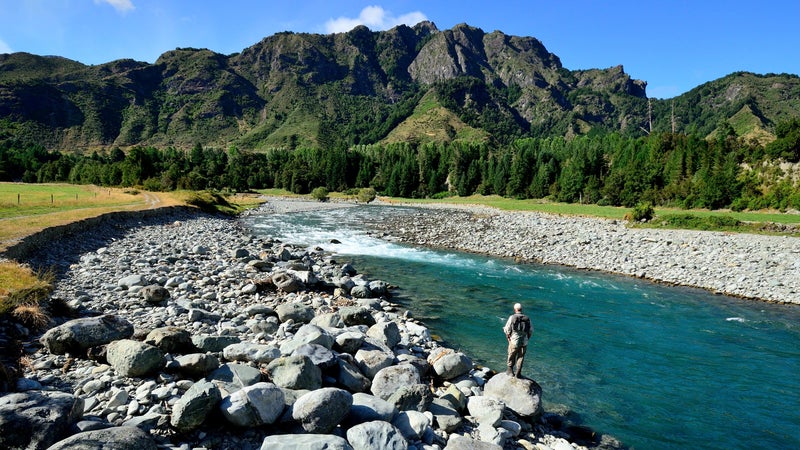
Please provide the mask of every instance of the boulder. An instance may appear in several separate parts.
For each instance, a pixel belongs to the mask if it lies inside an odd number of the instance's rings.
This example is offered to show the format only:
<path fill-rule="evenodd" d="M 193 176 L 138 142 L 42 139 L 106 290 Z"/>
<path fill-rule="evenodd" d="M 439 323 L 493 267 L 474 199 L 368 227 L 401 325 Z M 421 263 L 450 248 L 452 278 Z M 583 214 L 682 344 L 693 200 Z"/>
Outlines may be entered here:
<path fill-rule="evenodd" d="M 460 426 L 462 422 L 462 418 L 458 411 L 446 400 L 434 398 L 432 402 L 428 407 L 428 411 L 433 414 L 437 426 L 448 433 L 452 432 Z"/>
<path fill-rule="evenodd" d="M 350 291 L 350 295 L 354 298 L 371 298 L 374 296 L 368 286 L 364 285 L 355 285 Z"/>
<path fill-rule="evenodd" d="M 192 341 L 191 334 L 185 329 L 177 327 L 163 327 L 154 329 L 148 333 L 144 341 L 145 343 L 156 346 L 166 353 L 186 353 L 195 351 L 195 347 Z"/>
<path fill-rule="evenodd" d="M 345 325 L 343 320 L 338 312 L 332 312 L 330 313 L 318 314 L 312 319 L 310 323 L 314 325 L 318 326 L 322 328 L 343 328 Z"/>
<path fill-rule="evenodd" d="M 223 349 L 223 355 L 226 360 L 233 361 L 246 361 L 258 363 L 268 363 L 280 357 L 282 352 L 276 347 L 271 345 L 258 344 L 247 342 L 242 342 L 229 345 Z"/>
<path fill-rule="evenodd" d="M 83 353 L 89 348 L 110 343 L 115 340 L 128 338 L 132 336 L 134 331 L 134 326 L 125 319 L 112 315 L 102 315 L 104 316 L 75 319 L 53 328 L 49 330 L 41 337 L 40 341 L 52 354 Z"/>
<path fill-rule="evenodd" d="M 305 324 L 299 328 L 291 340 L 287 341 L 281 345 L 281 354 L 290 354 L 298 347 L 305 344 L 317 344 L 329 349 L 333 348 L 334 338 L 325 330 L 315 325 L 309 324 Z"/>
<path fill-rule="evenodd" d="M 473 396 L 468 398 L 467 407 L 469 414 L 480 424 L 487 424 L 493 427 L 498 427 L 502 419 L 505 406 L 503 402 L 494 398 L 485 396 Z"/>
<path fill-rule="evenodd" d="M 311 359 L 306 356 L 300 355 L 293 355 L 295 356 L 282 357 L 272 361 L 268 365 L 266 369 L 273 382 L 278 386 L 290 389 L 307 389 L 312 390 L 321 388 L 322 382 L 322 374 L 320 369 L 315 365 Z"/>
<path fill-rule="evenodd" d="M 281 322 L 285 322 L 290 319 L 297 323 L 308 323 L 314 318 L 314 311 L 311 307 L 301 303 L 295 302 L 291 302 L 289 303 L 283 303 L 277 306 L 275 310 L 278 315 L 278 317 Z"/>
<path fill-rule="evenodd" d="M 361 349 L 356 352 L 355 359 L 361 371 L 366 377 L 371 379 L 375 377 L 378 372 L 383 369 L 392 366 L 394 359 L 394 354 L 379 350 L 371 350 Z"/>
<path fill-rule="evenodd" d="M 246 365 L 233 363 L 228 363 L 215 370 L 205 378 L 219 387 L 223 397 L 228 395 L 245 387 L 258 383 L 262 377 L 261 371 L 257 368 L 251 367 Z"/>
<path fill-rule="evenodd" d="M 213 355 L 204 353 L 193 353 L 191 354 L 177 356 L 174 360 L 175 363 L 174 370 L 186 376 L 193 378 L 201 378 L 220 367 L 220 363 L 217 357 Z"/>
<path fill-rule="evenodd" d="M 420 412 L 426 411 L 432 402 L 434 397 L 428 385 L 420 383 L 398 387 L 390 396 L 387 400 L 394 405 L 401 411 L 412 410 Z"/>
<path fill-rule="evenodd" d="M 448 440 L 445 450 L 502 450 L 504 447 L 492 443 L 479 441 L 468 437 L 456 434 L 452 434 Z"/>
<path fill-rule="evenodd" d="M 315 344 L 303 344 L 295 349 L 292 353 L 292 355 L 299 355 L 306 356 L 311 359 L 312 362 L 323 371 L 337 365 L 337 357 L 331 350 L 321 345 Z"/>
<path fill-rule="evenodd" d="M 137 341 L 128 339 L 122 339 L 109 344 L 107 348 L 107 358 L 108 362 L 115 370 L 119 375 L 127 377 L 141 377 L 156 371 L 163 367 L 164 363 L 164 356 L 162 351 L 158 348 L 152 345 Z"/>
<path fill-rule="evenodd" d="M 354 393 L 353 400 L 349 413 L 344 422 L 347 426 L 351 426 L 367 422 L 378 420 L 390 422 L 394 419 L 398 412 L 394 405 L 373 395 L 362 393 Z"/>
<path fill-rule="evenodd" d="M 466 407 L 467 399 L 463 392 L 454 384 L 449 384 L 445 390 L 439 397 L 450 402 L 455 409 L 459 411 L 463 411 Z"/>
<path fill-rule="evenodd" d="M 409 448 L 408 443 L 397 428 L 388 422 L 380 421 L 370 421 L 354 426 L 347 431 L 347 439 L 354 450 L 370 450 L 375 449 L 398 450 L 405 450 Z"/>
<path fill-rule="evenodd" d="M 451 380 L 467 373 L 472 369 L 472 361 L 464 354 L 460 352 L 456 352 L 448 349 L 449 351 L 441 352 L 432 362 L 433 369 L 438 376 L 445 380 Z"/>
<path fill-rule="evenodd" d="M 369 309 L 364 307 L 356 306 L 347 306 L 339 309 L 339 313 L 346 326 L 361 325 L 373 326 L 376 322 Z"/>
<path fill-rule="evenodd" d="M 401 433 L 406 440 L 411 441 L 416 441 L 420 440 L 428 428 L 431 426 L 431 422 L 428 416 L 421 412 L 415 411 L 401 411 L 391 422 Z"/>
<path fill-rule="evenodd" d="M 386 400 L 395 392 L 402 387 L 418 384 L 420 383 L 420 378 L 416 368 L 410 365 L 399 365 L 397 366 L 391 366 L 381 369 L 375 376 L 372 381 L 371 392 L 378 397 Z"/>
<path fill-rule="evenodd" d="M 168 300 L 170 296 L 169 292 L 166 288 L 159 285 L 149 285 L 144 287 L 139 291 L 145 301 L 149 304 L 159 304 L 164 302 Z"/>
<path fill-rule="evenodd" d="M 43 449 L 48 447 L 65 437 L 69 432 L 70 427 L 82 416 L 84 403 L 83 399 L 66 393 L 55 391 L 28 391 L 23 393 L 10 393 L 0 397 L 0 448 L 7 449 Z"/>
<path fill-rule="evenodd" d="M 388 294 L 388 284 L 383 281 L 379 280 L 374 280 L 369 282 L 367 286 L 370 290 L 374 296 L 378 296 L 379 297 L 384 296 Z"/>
<path fill-rule="evenodd" d="M 237 391 L 223 399 L 220 404 L 220 409 L 227 420 L 234 425 L 242 427 L 252 427 L 271 424 L 275 422 L 284 410 L 284 393 L 279 387 L 272 383 L 260 382 Z"/>
<path fill-rule="evenodd" d="M 126 450 L 155 450 L 158 448 L 155 440 L 146 432 L 140 428 L 127 426 L 121 426 L 81 432 L 71 436 L 49 447 L 48 450 L 90 450 L 103 449 Z"/>
<path fill-rule="evenodd" d="M 504 373 L 498 373 L 491 378 L 486 384 L 484 388 L 484 395 L 501 401 L 519 416 L 535 420 L 541 416 L 543 409 L 541 402 L 542 388 L 533 380 L 521 378 L 516 378 Z"/>
<path fill-rule="evenodd" d="M 341 437 L 329 434 L 287 434 L 268 436 L 264 440 L 260 450 L 353 450 L 349 443 L 345 439 Z"/>
<path fill-rule="evenodd" d="M 335 342 L 333 349 L 341 353 L 354 354 L 363 345 L 366 336 L 362 333 L 354 331 L 347 331 L 340 334 L 335 337 Z"/>
<path fill-rule="evenodd" d="M 345 354 L 339 356 L 336 361 L 339 370 L 338 371 L 336 380 L 338 385 L 352 392 L 360 393 L 369 391 L 372 381 L 363 375 L 350 355 Z"/>
<path fill-rule="evenodd" d="M 292 418 L 298 421 L 307 433 L 329 433 L 347 416 L 353 402 L 353 396 L 345 390 L 336 388 L 322 388 L 310 392 L 300 397 L 293 405 Z"/>
<path fill-rule="evenodd" d="M 146 278 L 140 274 L 132 274 L 134 275 L 129 275 L 122 278 L 118 280 L 117 284 L 119 287 L 128 288 L 136 286 L 146 286 L 147 282 Z"/>
<path fill-rule="evenodd" d="M 222 399 L 219 388 L 211 382 L 205 380 L 201 380 L 193 384 L 181 397 L 173 406 L 171 418 L 170 422 L 173 427 L 182 432 L 189 431 L 197 428 L 203 423 L 210 412 L 214 410 Z"/>
<path fill-rule="evenodd" d="M 303 290 L 305 287 L 304 283 L 298 278 L 287 272 L 278 272 L 272 275 L 271 280 L 275 287 L 286 293 L 291 293 Z"/>
<path fill-rule="evenodd" d="M 392 348 L 399 344 L 401 340 L 400 332 L 397 323 L 392 321 L 393 322 L 385 322 L 377 323 L 369 328 L 367 332 L 367 336 L 374 338 L 386 344 L 390 348 Z"/>
<path fill-rule="evenodd" d="M 192 336 L 192 344 L 198 349 L 203 352 L 210 352 L 215 353 L 223 351 L 225 347 L 240 342 L 240 338 L 236 336 L 222 336 L 200 335 L 198 336 Z"/>

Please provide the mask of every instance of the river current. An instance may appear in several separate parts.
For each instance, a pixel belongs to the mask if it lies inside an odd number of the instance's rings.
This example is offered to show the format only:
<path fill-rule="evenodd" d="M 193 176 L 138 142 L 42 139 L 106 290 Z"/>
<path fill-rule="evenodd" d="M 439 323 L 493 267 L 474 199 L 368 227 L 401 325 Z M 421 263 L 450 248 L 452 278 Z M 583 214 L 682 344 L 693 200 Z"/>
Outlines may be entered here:
<path fill-rule="evenodd" d="M 451 347 L 462 350 L 480 364 L 504 371 L 506 342 L 501 329 L 515 302 L 521 302 L 535 329 L 522 372 L 542 385 L 545 410 L 565 413 L 570 419 L 617 438 L 636 449 L 706 448 L 710 449 L 763 448 L 800 448 L 800 308 L 718 296 L 698 289 L 665 286 L 633 278 L 555 266 L 519 263 L 506 259 L 399 244 L 375 238 L 369 224 L 383 220 L 402 221 L 412 208 L 373 206 L 356 207 L 280 214 L 255 214 L 246 219 L 255 233 L 300 246 L 320 247 L 337 255 L 336 260 L 352 263 L 359 272 L 397 286 L 392 300 L 408 309 Z"/>

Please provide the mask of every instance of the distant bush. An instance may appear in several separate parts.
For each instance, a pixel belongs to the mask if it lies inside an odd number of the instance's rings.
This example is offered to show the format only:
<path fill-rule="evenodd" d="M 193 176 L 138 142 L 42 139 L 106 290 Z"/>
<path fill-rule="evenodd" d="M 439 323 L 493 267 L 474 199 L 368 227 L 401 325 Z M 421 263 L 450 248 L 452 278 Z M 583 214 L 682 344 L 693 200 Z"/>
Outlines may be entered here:
<path fill-rule="evenodd" d="M 357 198 L 359 202 L 368 203 L 372 202 L 376 197 L 376 193 L 375 189 L 370 187 L 366 188 L 362 188 L 359 192 Z"/>
<path fill-rule="evenodd" d="M 724 215 L 702 216 L 695 215 L 690 213 L 684 214 L 674 214 L 659 216 L 658 225 L 664 227 L 685 229 L 708 230 L 735 229 L 741 226 L 742 222 L 733 217 Z"/>
<path fill-rule="evenodd" d="M 636 222 L 649 221 L 653 218 L 654 214 L 654 208 L 649 202 L 637 204 L 633 209 L 631 213 L 631 219 Z"/>
<path fill-rule="evenodd" d="M 206 212 L 220 212 L 224 208 L 231 208 L 230 204 L 221 194 L 209 191 L 192 191 L 185 200 L 187 204 L 195 206 Z"/>
<path fill-rule="evenodd" d="M 430 197 L 433 199 L 443 199 L 456 196 L 456 192 L 447 191 L 443 191 L 434 194 Z"/>
<path fill-rule="evenodd" d="M 316 187 L 311 193 L 312 197 L 317 200 L 321 202 L 324 202 L 328 200 L 329 191 L 324 187 Z"/>

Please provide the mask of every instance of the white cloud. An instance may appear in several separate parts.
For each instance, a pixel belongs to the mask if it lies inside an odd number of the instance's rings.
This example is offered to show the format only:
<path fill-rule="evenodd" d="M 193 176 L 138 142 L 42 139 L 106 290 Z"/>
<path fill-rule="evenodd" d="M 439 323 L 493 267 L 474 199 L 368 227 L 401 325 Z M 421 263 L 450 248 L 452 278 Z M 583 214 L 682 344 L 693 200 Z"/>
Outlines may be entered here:
<path fill-rule="evenodd" d="M 328 20 L 325 25 L 325 29 L 329 33 L 347 32 L 359 25 L 364 25 L 373 30 L 385 30 L 401 24 L 412 26 L 428 19 L 422 12 L 416 11 L 399 16 L 395 16 L 389 11 L 384 10 L 381 6 L 368 6 L 363 9 L 357 18 L 340 17 L 335 19 Z"/>
<path fill-rule="evenodd" d="M 13 53 L 13 51 L 9 45 L 4 41 L 0 38 L 0 54 L 11 53 Z"/>
<path fill-rule="evenodd" d="M 133 6 L 132 0 L 95 0 L 96 4 L 106 3 L 110 5 L 114 8 L 121 13 L 126 13 L 135 9 L 134 4 Z"/>

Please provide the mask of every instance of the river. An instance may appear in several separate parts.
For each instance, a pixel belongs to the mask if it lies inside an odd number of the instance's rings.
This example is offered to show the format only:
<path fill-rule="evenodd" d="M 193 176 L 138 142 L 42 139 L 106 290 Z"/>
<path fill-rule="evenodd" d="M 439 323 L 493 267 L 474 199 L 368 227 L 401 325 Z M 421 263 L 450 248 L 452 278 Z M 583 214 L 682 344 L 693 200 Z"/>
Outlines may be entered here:
<path fill-rule="evenodd" d="M 515 302 L 521 302 L 536 328 L 522 372 L 542 385 L 545 410 L 558 411 L 574 421 L 614 436 L 630 447 L 642 449 L 703 448 L 713 449 L 762 448 L 800 448 L 800 308 L 724 297 L 697 289 L 665 286 L 633 278 L 555 266 L 516 263 L 512 260 L 398 244 L 373 237 L 368 224 L 378 220 L 402 220 L 413 208 L 364 206 L 280 214 L 252 215 L 246 219 L 254 232 L 297 245 L 323 248 L 372 278 L 396 285 L 393 301 L 402 304 L 450 346 L 463 351 L 479 363 L 503 371 L 506 345 L 501 329 Z"/>

